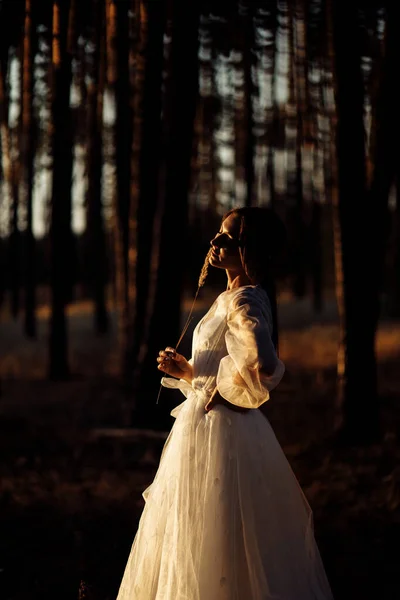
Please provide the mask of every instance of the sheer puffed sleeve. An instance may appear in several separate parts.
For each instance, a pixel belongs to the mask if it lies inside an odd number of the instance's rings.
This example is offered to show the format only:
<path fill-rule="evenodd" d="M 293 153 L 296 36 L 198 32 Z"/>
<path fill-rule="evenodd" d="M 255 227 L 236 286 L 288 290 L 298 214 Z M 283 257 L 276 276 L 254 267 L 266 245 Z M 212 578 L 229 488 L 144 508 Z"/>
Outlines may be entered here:
<path fill-rule="evenodd" d="M 226 345 L 228 354 L 220 360 L 216 383 L 219 393 L 227 400 L 233 404 L 247 408 L 257 408 L 269 399 L 269 392 L 277 386 L 283 375 L 285 368 L 281 360 L 277 357 L 271 337 L 272 325 L 271 309 L 267 295 L 261 288 L 245 288 L 237 293 L 233 298 L 228 308 L 227 319 L 227 330 L 225 336 Z"/>

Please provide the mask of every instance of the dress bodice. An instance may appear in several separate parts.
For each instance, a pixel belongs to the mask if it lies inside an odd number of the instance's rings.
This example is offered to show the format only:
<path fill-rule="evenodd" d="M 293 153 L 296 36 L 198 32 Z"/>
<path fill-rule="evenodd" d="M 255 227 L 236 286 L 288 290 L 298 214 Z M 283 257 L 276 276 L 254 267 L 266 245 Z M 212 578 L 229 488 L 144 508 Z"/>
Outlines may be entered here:
<path fill-rule="evenodd" d="M 222 396 L 232 403 L 240 406 L 256 408 L 269 398 L 269 391 L 279 383 L 284 371 L 284 365 L 277 356 L 271 339 L 272 327 L 271 309 L 267 293 L 259 286 L 242 286 L 221 293 L 197 325 L 193 334 L 191 363 L 193 367 L 193 378 L 191 386 L 185 382 L 171 385 L 170 378 L 163 378 L 162 384 L 168 387 L 178 387 L 187 395 L 191 390 L 209 396 L 217 385 Z"/>

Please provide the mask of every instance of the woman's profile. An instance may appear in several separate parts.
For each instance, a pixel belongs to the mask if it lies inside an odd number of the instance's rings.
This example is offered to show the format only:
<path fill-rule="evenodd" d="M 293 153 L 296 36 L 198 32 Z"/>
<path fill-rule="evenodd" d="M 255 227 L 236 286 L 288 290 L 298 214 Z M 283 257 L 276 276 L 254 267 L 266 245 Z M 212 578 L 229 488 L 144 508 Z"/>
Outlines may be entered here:
<path fill-rule="evenodd" d="M 269 208 L 240 208 L 231 210 L 223 217 L 220 230 L 211 241 L 211 249 L 206 260 L 209 265 L 227 271 L 227 289 L 220 294 L 193 331 L 192 355 L 189 361 L 169 346 L 158 354 L 158 369 L 169 375 L 161 381 L 165 387 L 180 389 L 187 398 L 171 412 L 176 419 L 164 447 L 157 472 L 152 483 L 142 494 L 146 502 L 119 590 L 118 600 L 332 600 L 332 594 L 314 536 L 312 511 L 267 419 L 258 408 L 270 398 L 270 391 L 278 385 L 284 373 L 284 366 L 277 354 L 277 324 L 273 276 L 275 263 L 284 242 L 285 232 L 281 220 Z"/>

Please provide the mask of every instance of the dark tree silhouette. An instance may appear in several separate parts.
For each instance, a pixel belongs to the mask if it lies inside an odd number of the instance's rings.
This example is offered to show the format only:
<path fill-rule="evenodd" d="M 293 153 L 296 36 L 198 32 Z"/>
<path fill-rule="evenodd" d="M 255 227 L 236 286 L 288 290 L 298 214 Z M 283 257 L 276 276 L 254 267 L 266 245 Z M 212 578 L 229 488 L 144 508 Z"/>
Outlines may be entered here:
<path fill-rule="evenodd" d="M 374 311 L 373 316 L 376 329 L 380 312 L 379 295 L 383 287 L 385 263 L 386 242 L 389 236 L 390 226 L 389 201 L 389 195 L 392 185 L 395 184 L 400 159 L 399 142 L 400 129 L 399 94 L 397 83 L 398 58 L 400 50 L 400 39 L 396 25 L 400 16 L 400 9 L 397 4 L 389 4 L 387 10 L 387 19 L 384 44 L 384 54 L 381 63 L 379 85 L 376 98 L 374 123 L 376 128 L 372 135 L 374 142 L 372 149 L 367 208 L 370 212 L 371 231 L 374 237 L 373 249 L 370 266 L 376 283 L 374 289 Z"/>
<path fill-rule="evenodd" d="M 25 332 L 28 337 L 36 337 L 36 325 L 35 310 L 36 306 L 35 291 L 36 276 L 35 272 L 36 266 L 35 254 L 36 248 L 32 229 L 33 219 L 33 201 L 34 167 L 36 136 L 36 121 L 33 110 L 34 62 L 34 58 L 36 47 L 36 25 L 33 19 L 32 0 L 26 0 L 25 9 L 25 25 L 24 29 L 22 82 L 23 88 L 22 100 L 23 156 L 26 214 L 26 230 L 24 235 L 25 245 L 24 261 L 25 273 Z"/>
<path fill-rule="evenodd" d="M 186 244 L 188 216 L 188 188 L 190 177 L 191 151 L 198 86 L 198 43 L 199 11 L 198 2 L 185 3 L 175 0 L 170 4 L 172 31 L 169 78 L 166 83 L 166 96 L 165 121 L 167 129 L 163 133 L 163 153 L 165 164 L 165 174 L 161 181 L 165 183 L 159 192 L 165 194 L 160 234 L 159 266 L 155 304 L 150 333 L 146 364 L 143 370 L 144 388 L 139 396 L 143 401 L 138 407 L 140 415 L 146 422 L 149 418 L 154 426 L 154 409 L 148 400 L 149 396 L 156 398 L 159 382 L 154 361 L 160 347 L 175 344 L 179 335 L 180 310 L 183 282 L 183 270 L 175 267 L 171 269 L 171 258 L 175 248 Z M 162 415 L 160 410 L 158 419 L 165 422 L 167 414 Z M 185 63 L 180 59 L 185 52 Z"/>
<path fill-rule="evenodd" d="M 336 255 L 336 273 L 337 295 L 341 327 L 338 363 L 338 399 L 339 409 L 337 427 L 342 437 L 353 441 L 369 441 L 375 438 L 379 429 L 375 345 L 377 288 L 377 272 L 372 268 L 376 247 L 372 240 L 374 228 L 371 201 L 367 198 L 366 181 L 365 136 L 363 118 L 364 94 L 360 60 L 359 30 L 356 6 L 334 2 L 331 7 L 333 20 L 333 47 L 335 63 L 335 84 L 337 115 L 337 135 L 336 139 L 338 180 L 337 202 L 334 207 L 335 228 L 340 246 Z M 360 215 L 364 216 L 360 227 Z"/>
<path fill-rule="evenodd" d="M 105 75 L 105 14 L 103 0 L 93 0 L 92 27 L 92 36 L 93 52 L 91 56 L 90 77 L 86 92 L 87 104 L 87 168 L 88 178 L 87 201 L 87 222 L 86 226 L 89 246 L 89 251 L 88 255 L 90 267 L 89 277 L 91 282 L 91 293 L 94 303 L 95 315 L 95 328 L 98 333 L 105 333 L 108 328 L 108 317 L 106 305 L 107 260 L 105 230 L 103 221 L 102 188 L 101 182 L 102 178 L 103 148 L 102 130 L 103 116 L 103 102 Z"/>
<path fill-rule="evenodd" d="M 75 29 L 75 0 L 68 2 L 55 0 L 53 7 L 52 72 L 52 84 L 51 88 L 52 102 L 51 132 L 53 163 L 53 181 L 52 185 L 50 238 L 51 242 L 51 315 L 49 373 L 51 378 L 58 379 L 68 377 L 69 373 L 68 357 L 67 328 L 65 309 L 67 303 L 70 299 L 71 281 L 71 271 L 70 266 L 72 245 L 71 220 L 72 147 L 73 143 L 71 120 L 70 98 L 73 33 Z"/>
<path fill-rule="evenodd" d="M 163 74 L 163 40 L 166 24 L 166 12 L 163 3 L 159 1 L 147 3 L 146 12 L 142 12 L 136 51 L 137 68 L 134 83 L 134 134 L 132 152 L 132 167 L 133 173 L 131 184 L 130 249 L 136 249 L 131 255 L 130 270 L 130 284 L 133 290 L 129 332 L 129 351 L 126 359 L 126 370 L 135 391 L 138 386 L 148 349 L 150 329 L 155 304 L 160 254 L 160 237 L 163 208 L 163 196 L 159 192 L 164 173 L 160 171 L 161 149 L 162 80 Z"/>
<path fill-rule="evenodd" d="M 8 53 L 2 59 L 0 66 L 0 122 L 1 132 L 2 166 L 3 173 L 7 186 L 11 209 L 10 212 L 9 234 L 7 251 L 8 275 L 8 280 L 11 297 L 11 314 L 16 319 L 19 313 L 20 301 L 21 242 L 21 235 L 19 230 L 18 221 L 19 189 L 18 184 L 19 178 L 20 164 L 19 155 L 15 157 L 13 151 L 13 133 L 11 130 L 9 120 L 9 86 L 7 86 L 7 79 L 9 63 Z M 17 136 L 20 129 L 17 125 Z"/>

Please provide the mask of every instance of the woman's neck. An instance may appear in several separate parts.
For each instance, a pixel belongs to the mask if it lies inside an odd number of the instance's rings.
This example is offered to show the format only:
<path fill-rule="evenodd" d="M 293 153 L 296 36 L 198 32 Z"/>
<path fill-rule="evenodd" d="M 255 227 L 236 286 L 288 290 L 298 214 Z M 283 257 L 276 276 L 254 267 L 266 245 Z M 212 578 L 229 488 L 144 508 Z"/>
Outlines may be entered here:
<path fill-rule="evenodd" d="M 233 271 L 226 269 L 227 279 L 227 290 L 233 289 L 239 287 L 246 285 L 251 285 L 251 281 L 244 271 Z"/>

